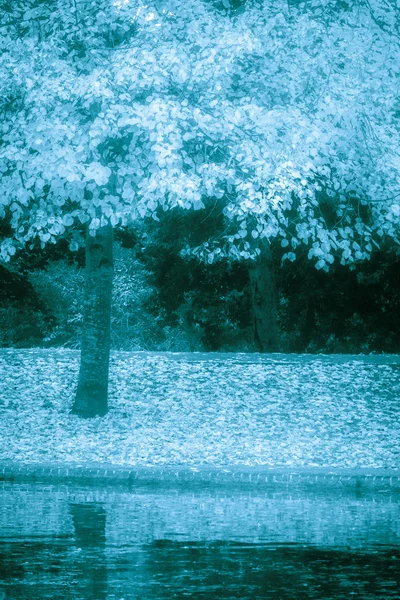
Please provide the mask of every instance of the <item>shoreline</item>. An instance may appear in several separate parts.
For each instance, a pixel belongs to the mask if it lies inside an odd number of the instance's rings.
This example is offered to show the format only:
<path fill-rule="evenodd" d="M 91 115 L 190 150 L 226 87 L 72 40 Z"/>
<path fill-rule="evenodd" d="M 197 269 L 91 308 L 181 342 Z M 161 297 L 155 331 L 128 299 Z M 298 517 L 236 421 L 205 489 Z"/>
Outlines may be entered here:
<path fill-rule="evenodd" d="M 28 463 L 13 461 L 0 461 L 0 481 L 19 483 L 46 483 L 55 484 L 68 483 L 92 485 L 121 485 L 131 487 L 150 486 L 179 486 L 190 487 L 199 485 L 216 487 L 227 486 L 241 489 L 243 487 L 255 489 L 281 489 L 328 490 L 365 492 L 388 491 L 400 493 L 400 469 L 368 468 L 300 467 L 295 468 L 275 467 L 248 467 L 240 465 L 216 466 L 200 465 L 196 466 L 174 465 L 160 467 L 139 465 L 122 466 L 109 463 L 92 463 L 81 461 L 74 463 L 63 463 L 36 462 Z"/>

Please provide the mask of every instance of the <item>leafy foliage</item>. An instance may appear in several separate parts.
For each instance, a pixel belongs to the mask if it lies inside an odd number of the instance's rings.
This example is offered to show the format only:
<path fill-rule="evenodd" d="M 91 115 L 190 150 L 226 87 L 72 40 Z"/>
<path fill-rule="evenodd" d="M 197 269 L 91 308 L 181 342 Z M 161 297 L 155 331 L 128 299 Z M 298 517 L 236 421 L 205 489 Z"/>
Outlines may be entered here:
<path fill-rule="evenodd" d="M 29 281 L 41 301 L 47 305 L 53 317 L 53 330 L 42 340 L 47 344 L 77 348 L 79 344 L 79 339 L 82 319 L 81 308 L 83 304 L 83 289 L 84 279 L 82 270 L 70 264 L 64 259 L 49 263 L 44 269 L 32 271 L 29 275 Z"/>
<path fill-rule="evenodd" d="M 152 278 L 157 293 L 153 300 L 153 312 L 161 316 L 169 328 L 178 327 L 189 336 L 189 350 L 243 350 L 251 346 L 251 311 L 247 287 L 248 281 L 247 266 L 227 259 L 209 264 L 182 256 L 182 246 L 186 243 L 198 243 L 214 234 L 222 225 L 221 203 L 214 199 L 208 203 L 203 211 L 189 212 L 177 208 L 161 216 L 158 222 L 146 221 L 141 258 L 152 274 Z"/>
<path fill-rule="evenodd" d="M 311 268 L 306 255 L 300 256 L 296 264 L 287 263 L 277 271 L 280 294 L 279 318 L 281 334 L 281 350 L 286 352 L 363 353 L 379 352 L 398 353 L 400 348 L 399 343 L 400 328 L 399 315 L 400 282 L 398 257 L 386 248 L 386 252 L 374 253 L 371 260 L 351 270 L 341 265 L 334 265 L 329 274 Z"/>
<path fill-rule="evenodd" d="M 0 346 L 13 346 L 20 347 L 36 345 L 40 345 L 44 336 L 50 332 L 55 323 L 50 307 L 45 304 L 35 292 L 34 288 L 25 277 L 15 270 L 7 269 L 0 264 Z"/>
<path fill-rule="evenodd" d="M 337 256 L 343 264 L 368 258 L 382 237 L 389 236 L 398 244 L 400 143 L 398 129 L 400 58 L 397 8 L 382 0 L 349 4 L 335 0 L 314 0 L 305 4 L 283 0 L 211 3 L 198 0 L 155 1 L 145 6 L 136 0 L 87 2 L 22 0 L 1 5 L 1 43 L 0 76 L 4 83 L 1 103 L 0 188 L 0 217 L 9 218 L 14 234 L 1 242 L 1 259 L 8 260 L 20 245 L 31 244 L 36 237 L 45 245 L 78 223 L 87 224 L 91 234 L 108 221 L 117 226 L 178 206 L 199 211 L 211 197 L 222 199 L 227 228 L 206 243 L 187 250 L 210 263 L 224 255 L 240 260 L 254 257 L 275 237 L 286 248 L 285 259 L 294 260 L 298 246 L 306 245 L 317 269 L 327 270 Z M 322 195 L 331 199 L 331 220 L 324 216 Z M 82 239 L 76 233 L 70 249 L 77 249 Z M 368 219 L 362 218 L 363 207 L 368 207 Z M 289 223 L 287 212 L 296 213 Z"/>
<path fill-rule="evenodd" d="M 149 275 L 140 262 L 127 250 L 115 243 L 115 278 L 113 294 L 113 305 L 111 326 L 113 347 L 120 349 L 154 349 L 161 346 L 165 339 L 165 335 L 159 321 L 146 306 L 154 291 L 148 281 Z M 40 302 L 45 306 L 51 315 L 51 328 L 40 342 L 49 345 L 77 348 L 81 337 L 84 274 L 82 266 L 71 264 L 64 258 L 47 263 L 44 268 L 32 269 L 28 274 L 28 280 Z"/>
<path fill-rule="evenodd" d="M 116 349 L 188 351 L 216 350 L 221 351 L 243 351 L 254 350 L 248 269 L 248 261 L 238 262 L 225 259 L 211 265 L 182 258 L 179 253 L 186 235 L 199 240 L 211 236 L 215 230 L 211 214 L 196 212 L 170 211 L 158 222 L 150 220 L 134 230 L 116 230 L 115 258 L 116 266 L 112 320 L 112 346 Z M 353 269 L 340 265 L 333 265 L 330 274 L 315 269 L 307 257 L 307 248 L 299 249 L 297 262 L 281 261 L 284 250 L 276 240 L 272 246 L 273 266 L 277 283 L 278 316 L 280 332 L 280 350 L 286 352 L 364 353 L 377 352 L 399 352 L 400 329 L 399 314 L 400 283 L 398 258 L 390 245 L 373 254 L 372 259 Z M 61 239 L 56 243 L 36 252 L 18 252 L 6 268 L 0 269 L 2 345 L 7 346 L 58 345 L 78 347 L 81 330 L 81 304 L 84 257 L 81 252 L 68 252 L 68 241 Z"/>
<path fill-rule="evenodd" d="M 139 260 L 133 256 L 131 252 L 116 244 L 115 253 L 115 275 L 113 293 L 111 328 L 112 344 L 113 348 L 132 350 L 153 350 L 161 346 L 165 339 L 164 333 L 158 315 L 153 315 L 149 308 L 154 291 L 150 281 L 150 274 Z"/>

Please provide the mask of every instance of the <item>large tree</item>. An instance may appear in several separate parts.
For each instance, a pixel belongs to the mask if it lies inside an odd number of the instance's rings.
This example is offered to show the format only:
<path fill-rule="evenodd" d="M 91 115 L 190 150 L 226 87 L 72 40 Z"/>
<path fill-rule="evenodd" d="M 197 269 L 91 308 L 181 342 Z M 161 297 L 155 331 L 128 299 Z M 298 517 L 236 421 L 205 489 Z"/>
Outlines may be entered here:
<path fill-rule="evenodd" d="M 109 351 L 109 304 L 112 277 L 111 228 L 178 206 L 197 211 L 215 198 L 223 200 L 226 225 L 218 236 L 189 251 L 212 263 L 221 255 L 241 260 L 262 260 L 272 238 L 279 238 L 289 260 L 295 260 L 296 246 L 306 244 L 317 268 L 327 270 L 336 257 L 343 263 L 366 259 L 383 234 L 398 240 L 400 180 L 399 105 L 400 46 L 398 34 L 399 9 L 385 0 L 361 1 L 350 4 L 333 0 L 314 0 L 300 5 L 286 0 L 248 1 L 235 13 L 230 2 L 222 2 L 219 12 L 210 2 L 191 0 L 154 1 L 146 5 L 134 0 L 101 0 L 95 3 L 59 0 L 24 0 L 1 4 L 0 76 L 2 81 L 0 167 L 0 218 L 9 219 L 14 234 L 1 243 L 1 258 L 6 261 L 17 249 L 39 238 L 42 244 L 53 242 L 79 221 L 87 227 L 87 272 L 85 322 L 78 390 L 73 410 L 83 416 L 106 413 Z M 74 229 L 71 249 L 86 243 Z"/>

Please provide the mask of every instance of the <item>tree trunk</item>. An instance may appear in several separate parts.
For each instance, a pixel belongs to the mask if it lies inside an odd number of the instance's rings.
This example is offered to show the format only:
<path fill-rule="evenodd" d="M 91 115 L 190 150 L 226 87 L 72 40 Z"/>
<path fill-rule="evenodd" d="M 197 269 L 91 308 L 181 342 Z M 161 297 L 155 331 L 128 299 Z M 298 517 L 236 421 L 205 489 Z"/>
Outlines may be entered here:
<path fill-rule="evenodd" d="M 257 260 L 253 262 L 249 265 L 249 275 L 253 315 L 254 341 L 257 348 L 260 352 L 275 352 L 279 350 L 279 338 L 277 320 L 276 289 L 276 284 L 273 264 L 270 249 L 265 249 Z"/>
<path fill-rule="evenodd" d="M 114 269 L 113 260 L 113 230 L 111 224 L 97 230 L 97 234 L 95 238 L 87 234 L 86 249 L 86 267 L 83 314 L 83 328 L 81 342 L 81 352 L 80 369 L 77 390 L 72 412 L 82 417 L 104 416 L 108 409 L 108 384 L 110 345 L 111 308 L 112 285 Z"/>

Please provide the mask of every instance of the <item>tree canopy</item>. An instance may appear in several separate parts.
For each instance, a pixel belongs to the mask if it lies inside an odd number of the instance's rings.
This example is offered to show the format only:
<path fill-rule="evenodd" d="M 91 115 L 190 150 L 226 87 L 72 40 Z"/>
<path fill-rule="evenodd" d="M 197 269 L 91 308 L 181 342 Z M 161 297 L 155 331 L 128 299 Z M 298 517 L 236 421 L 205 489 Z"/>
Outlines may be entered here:
<path fill-rule="evenodd" d="M 296 248 L 305 243 L 318 268 L 327 270 L 337 255 L 343 264 L 366 258 L 384 235 L 399 243 L 400 152 L 398 119 L 400 115 L 400 10 L 394 1 L 374 0 L 348 3 L 335 0 L 312 0 L 307 2 L 247 0 L 238 11 L 228 0 L 217 6 L 201 0 L 154 1 L 146 4 L 133 0 L 87 2 L 58 0 L 1 2 L 0 77 L 3 82 L 0 154 L 0 217 L 9 219 L 14 234 L 1 242 L 1 257 L 5 262 L 20 248 L 38 237 L 44 246 L 78 223 L 87 224 L 91 235 L 108 222 L 117 227 L 177 206 L 197 210 L 216 200 L 222 200 L 226 227 L 209 241 L 186 251 L 212 262 L 220 256 L 255 258 L 264 244 L 276 236 L 287 251 L 284 257 L 294 261 Z M 77 249 L 82 240 L 76 228 L 70 249 Z"/>

